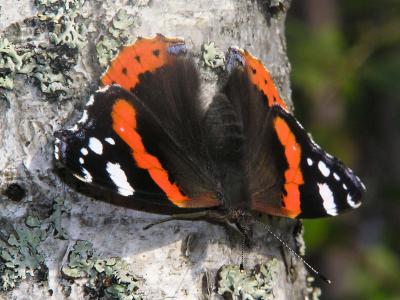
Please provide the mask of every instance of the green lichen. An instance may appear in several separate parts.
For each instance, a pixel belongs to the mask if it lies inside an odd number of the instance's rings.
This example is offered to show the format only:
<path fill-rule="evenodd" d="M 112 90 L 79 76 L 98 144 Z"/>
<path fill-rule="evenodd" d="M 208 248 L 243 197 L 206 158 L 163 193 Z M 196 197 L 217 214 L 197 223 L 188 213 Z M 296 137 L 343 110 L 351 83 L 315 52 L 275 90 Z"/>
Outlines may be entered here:
<path fill-rule="evenodd" d="M 7 38 L 0 38 L 0 87 L 6 89 L 13 89 L 15 79 L 17 74 L 22 74 L 26 75 L 28 79 L 34 79 L 41 91 L 50 97 L 63 98 L 68 97 L 68 93 L 72 93 L 70 88 L 72 81 L 68 74 L 72 67 L 76 65 L 79 51 L 78 50 L 86 46 L 87 41 L 86 36 L 94 28 L 84 17 L 81 13 L 85 0 L 36 0 L 35 4 L 39 11 L 35 17 L 24 20 L 24 24 L 34 26 L 33 36 L 27 36 L 23 39 L 28 42 L 22 42 L 15 44 L 10 43 Z M 48 41 L 39 43 L 29 42 L 33 40 L 41 40 L 48 37 Z M 38 36 L 47 30 L 47 35 Z"/>
<path fill-rule="evenodd" d="M 304 227 L 301 222 L 300 224 L 295 235 L 295 240 L 298 254 L 301 256 L 305 256 L 306 248 L 306 246 L 303 238 L 304 234 Z"/>
<path fill-rule="evenodd" d="M 32 46 L 32 44 L 18 45 L 14 45 L 5 38 L 0 40 L 0 87 L 7 89 L 13 89 L 14 85 L 14 81 L 17 74 L 22 74 L 26 75 L 30 78 L 34 78 L 38 81 L 41 91 L 46 94 L 59 93 L 66 93 L 67 87 L 70 82 L 68 77 L 57 70 L 57 62 L 63 59 L 66 60 L 68 54 L 54 49 L 50 50 Z"/>
<path fill-rule="evenodd" d="M 83 48 L 86 44 L 86 40 L 85 36 L 87 33 L 87 27 L 83 24 L 76 24 L 74 18 L 69 16 L 64 16 L 56 21 L 58 22 L 54 24 L 54 28 L 53 32 L 50 32 L 49 35 L 50 42 L 57 45 L 66 45 L 71 48 Z"/>
<path fill-rule="evenodd" d="M 83 6 L 86 0 L 35 0 L 35 4 L 38 9 L 40 9 L 40 14 L 39 12 L 38 17 L 44 19 L 47 17 L 51 18 L 58 19 L 66 15 L 71 15 L 75 16 L 79 15 L 79 11 Z"/>
<path fill-rule="evenodd" d="M 41 91 L 47 94 L 67 95 L 70 89 L 69 87 L 72 81 L 66 74 L 77 62 L 78 54 L 78 50 L 86 46 L 87 41 L 86 37 L 89 31 L 87 25 L 81 13 L 82 8 L 85 2 L 84 0 L 36 0 L 35 3 L 40 10 L 36 18 L 49 29 L 48 35 L 50 44 L 46 46 L 40 54 L 43 56 L 44 63 L 40 69 L 31 76 L 38 80 Z"/>
<path fill-rule="evenodd" d="M 81 7 L 84 3 L 86 1 L 82 0 L 35 0 L 35 5 L 46 9 L 47 12 L 52 11 L 58 12 L 59 11 L 65 11 L 67 12 L 72 9 L 77 9 Z"/>
<path fill-rule="evenodd" d="M 68 239 L 68 234 L 61 224 L 61 217 L 63 213 L 67 214 L 70 212 L 71 208 L 69 204 L 70 203 L 65 202 L 63 198 L 56 198 L 53 203 L 52 208 L 52 212 L 49 218 L 46 219 L 50 226 L 54 231 L 54 237 L 60 239 Z"/>
<path fill-rule="evenodd" d="M 88 28 L 81 13 L 81 10 L 85 2 L 84 0 L 36 0 L 35 3 L 40 10 L 37 17 L 40 21 L 46 23 L 47 27 L 50 28 L 49 36 L 49 40 L 52 44 L 59 45 L 63 45 L 71 49 L 82 48 L 86 45 L 86 36 L 88 32 Z"/>
<path fill-rule="evenodd" d="M 47 278 L 47 267 L 45 266 L 43 253 L 41 249 L 41 243 L 48 237 L 53 228 L 53 238 L 65 239 L 68 236 L 65 230 L 61 226 L 61 214 L 69 211 L 69 206 L 65 204 L 62 199 L 56 199 L 53 204 L 52 214 L 47 218 L 39 218 L 36 214 L 31 214 L 26 217 L 23 224 L 19 225 L 11 225 L 10 221 L 1 220 L 0 239 L 0 291 L 5 291 L 13 289 L 20 282 L 30 276 L 44 280 Z"/>
<path fill-rule="evenodd" d="M 322 294 L 322 292 L 320 288 L 319 287 L 315 287 L 314 284 L 315 279 L 311 276 L 307 276 L 307 282 L 306 280 L 307 286 L 307 294 L 305 298 L 305 300 L 319 300 L 319 299 Z"/>
<path fill-rule="evenodd" d="M 240 270 L 239 266 L 235 265 L 228 265 L 221 268 L 218 273 L 219 277 L 218 284 L 218 293 L 229 299 L 238 300 L 263 300 L 274 299 L 273 288 L 273 283 L 276 279 L 277 271 L 277 259 L 273 259 L 266 264 L 263 264 L 252 270 Z"/>
<path fill-rule="evenodd" d="M 6 291 L 15 287 L 20 281 L 25 279 L 29 276 L 33 276 L 39 272 L 45 272 L 47 277 L 46 268 L 44 264 L 44 257 L 40 248 L 40 244 L 46 237 L 46 232 L 40 228 L 40 224 L 35 217 L 31 216 L 26 219 L 26 223 L 30 225 L 28 227 L 20 225 L 11 226 L 2 226 L 2 230 L 0 232 L 0 291 Z M 9 227 L 8 230 L 4 227 Z"/>
<path fill-rule="evenodd" d="M 97 55 L 100 66 L 105 67 L 106 67 L 111 60 L 115 55 L 117 51 L 116 49 L 120 48 L 120 43 L 116 39 L 110 38 L 103 36 L 100 41 L 96 44 L 96 47 Z"/>
<path fill-rule="evenodd" d="M 30 70 L 24 66 L 24 62 L 28 59 L 30 55 L 26 53 L 19 54 L 14 44 L 13 44 L 6 38 L 0 37 L 0 87 L 7 89 L 12 89 L 14 86 L 14 79 L 17 73 L 22 74 Z"/>
<path fill-rule="evenodd" d="M 125 9 L 120 9 L 115 16 L 112 21 L 112 25 L 113 26 L 109 27 L 109 31 L 112 36 L 117 39 L 125 39 L 129 38 L 128 31 L 135 23 L 136 19 L 133 15 L 129 15 Z"/>
<path fill-rule="evenodd" d="M 37 216 L 33 216 L 29 215 L 26 219 L 25 222 L 28 227 L 32 228 L 39 227 L 40 225 L 40 221 L 38 217 Z"/>
<path fill-rule="evenodd" d="M 0 87 L 8 89 L 13 89 L 13 74 L 15 74 L 18 62 L 20 64 L 20 59 L 18 55 L 15 50 L 15 47 L 8 40 L 4 38 L 0 39 Z"/>
<path fill-rule="evenodd" d="M 202 57 L 205 64 L 206 65 L 211 68 L 214 69 L 221 67 L 222 69 L 225 65 L 225 57 L 223 52 L 217 49 L 214 42 L 209 42 L 202 45 Z"/>
<path fill-rule="evenodd" d="M 61 269 L 63 276 L 72 280 L 83 278 L 87 278 L 87 282 L 85 286 L 90 295 L 94 297 L 104 294 L 114 299 L 131 300 L 137 300 L 143 298 L 137 293 L 139 288 L 137 278 L 129 272 L 127 263 L 120 258 L 110 257 L 112 258 L 100 258 L 94 251 L 91 242 L 81 240 L 76 242 L 68 256 L 68 261 Z"/>
<path fill-rule="evenodd" d="M 128 40 L 130 39 L 129 31 L 136 22 L 137 20 L 135 16 L 128 14 L 126 10 L 120 9 L 115 16 L 111 22 L 108 31 L 109 34 L 106 36 L 102 36 L 99 41 L 96 45 L 97 56 L 99 61 L 100 66 L 105 67 L 109 64 L 110 60 L 115 56 L 118 50 L 122 45 L 127 44 L 133 41 Z"/>
<path fill-rule="evenodd" d="M 86 44 L 86 36 L 88 32 L 88 29 L 82 18 L 80 10 L 85 2 L 80 0 L 76 1 L 37 1 L 38 6 L 42 8 L 42 12 L 37 16 L 42 22 L 46 22 L 51 30 L 49 33 L 49 38 L 50 42 L 56 45 L 65 45 L 71 49 L 78 48 L 83 48 Z"/>

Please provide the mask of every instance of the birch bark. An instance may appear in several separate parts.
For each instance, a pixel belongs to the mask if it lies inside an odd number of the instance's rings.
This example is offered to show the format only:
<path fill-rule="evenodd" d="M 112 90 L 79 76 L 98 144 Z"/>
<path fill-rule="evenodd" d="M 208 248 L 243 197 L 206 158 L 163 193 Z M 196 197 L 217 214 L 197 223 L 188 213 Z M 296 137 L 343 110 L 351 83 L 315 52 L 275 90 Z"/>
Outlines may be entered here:
<path fill-rule="evenodd" d="M 189 48 L 200 56 L 202 44 L 212 41 L 222 52 L 232 45 L 245 48 L 260 58 L 269 69 L 284 99 L 291 105 L 289 81 L 289 63 L 287 59 L 284 26 L 289 0 L 263 1 L 234 0 L 218 1 L 207 0 L 191 1 L 175 0 L 105 1 L 61 0 L 19 1 L 1 0 L 0 21 L 0 75 L 7 89 L 0 89 L 0 140 L 0 174 L 1 190 L 0 203 L 1 229 L 0 248 L 4 251 L 0 261 L 1 288 L 0 299 L 79 299 L 117 296 L 121 299 L 264 299 L 303 299 L 310 296 L 306 281 L 306 272 L 302 263 L 290 256 L 276 240 L 260 229 L 256 231 L 251 249 L 246 250 L 246 274 L 236 272 L 241 256 L 241 238 L 221 227 L 201 221 L 172 221 L 143 232 L 141 227 L 161 217 L 97 201 L 82 195 L 62 183 L 54 172 L 52 163 L 54 132 L 70 120 L 77 120 L 88 97 L 96 88 L 104 65 L 121 43 L 132 41 L 138 36 L 151 36 L 159 32 L 167 36 L 179 36 L 185 38 Z M 266 218 L 265 222 L 296 250 L 303 242 L 296 223 L 280 218 Z M 204 96 L 209 98 L 214 93 L 216 74 L 211 70 L 203 70 Z M 130 294 L 126 291 L 127 283 L 120 279 L 124 272 L 130 276 L 124 281 L 134 281 L 138 289 Z M 78 253 L 75 267 L 80 268 L 78 273 L 71 266 L 71 253 Z M 109 278 L 101 272 L 107 264 L 114 268 Z M 93 290 L 84 287 L 89 279 L 95 282 Z M 121 258 L 126 265 L 116 265 L 112 257 Z M 13 259 L 5 257 L 5 251 L 14 255 Z M 27 262 L 18 267 L 18 259 Z M 31 277 L 25 270 L 31 270 L 35 276 Z M 266 266 L 261 271 L 256 266 Z M 25 196 L 18 202 L 18 195 Z M 121 293 L 115 292 L 120 287 Z"/>

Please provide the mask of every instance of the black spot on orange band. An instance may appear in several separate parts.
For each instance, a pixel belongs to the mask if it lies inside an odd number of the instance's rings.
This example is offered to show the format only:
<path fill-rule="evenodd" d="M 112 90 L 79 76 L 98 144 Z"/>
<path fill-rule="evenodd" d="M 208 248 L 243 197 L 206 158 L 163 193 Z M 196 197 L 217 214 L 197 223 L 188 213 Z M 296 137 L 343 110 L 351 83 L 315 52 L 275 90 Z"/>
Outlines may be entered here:
<path fill-rule="evenodd" d="M 154 51 L 152 52 L 154 56 L 158 57 L 160 53 L 160 50 L 158 49 L 154 49 L 156 50 L 152 50 Z"/>

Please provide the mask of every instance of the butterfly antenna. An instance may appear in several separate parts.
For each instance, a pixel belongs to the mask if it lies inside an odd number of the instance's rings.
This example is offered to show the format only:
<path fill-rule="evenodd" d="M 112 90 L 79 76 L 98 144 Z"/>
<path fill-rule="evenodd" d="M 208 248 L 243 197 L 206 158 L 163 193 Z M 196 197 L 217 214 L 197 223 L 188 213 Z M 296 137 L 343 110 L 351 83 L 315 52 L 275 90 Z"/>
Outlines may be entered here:
<path fill-rule="evenodd" d="M 258 220 L 255 221 L 264 228 L 270 234 L 275 238 L 287 249 L 297 258 L 301 261 L 318 277 L 322 280 L 329 284 L 332 284 L 331 280 L 326 277 L 319 272 L 314 268 L 306 261 L 284 241 L 277 235 L 271 230 L 269 226 L 265 224 Z"/>

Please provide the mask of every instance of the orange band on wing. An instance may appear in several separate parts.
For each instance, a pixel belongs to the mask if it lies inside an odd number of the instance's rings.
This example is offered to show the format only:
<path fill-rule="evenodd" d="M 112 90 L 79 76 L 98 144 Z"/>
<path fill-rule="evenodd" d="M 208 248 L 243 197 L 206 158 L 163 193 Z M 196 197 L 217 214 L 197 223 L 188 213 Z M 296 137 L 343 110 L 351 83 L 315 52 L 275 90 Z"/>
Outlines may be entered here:
<path fill-rule="evenodd" d="M 287 195 L 283 197 L 283 201 L 287 215 L 293 218 L 300 214 L 301 210 L 300 205 L 300 195 L 299 186 L 303 184 L 304 182 L 300 167 L 301 157 L 301 146 L 297 143 L 293 133 L 284 119 L 277 117 L 274 121 L 274 125 L 279 141 L 283 145 L 285 152 L 285 156 L 288 164 L 288 168 L 285 172 L 285 182 L 284 187 Z"/>
<path fill-rule="evenodd" d="M 139 81 L 139 76 L 146 72 L 152 72 L 166 64 L 171 58 L 171 56 L 166 49 L 172 45 L 179 44 L 184 44 L 183 40 L 176 38 L 168 38 L 158 34 L 156 37 L 151 39 L 141 38 L 131 45 L 123 47 L 121 50 L 111 62 L 109 67 L 101 78 L 101 82 L 103 85 L 118 84 L 122 87 L 128 90 L 134 89 Z"/>
<path fill-rule="evenodd" d="M 279 105 L 286 109 L 287 109 L 287 106 L 280 96 L 278 91 L 273 81 L 271 76 L 266 68 L 261 61 L 253 56 L 245 50 L 240 50 L 241 54 L 245 60 L 245 66 L 251 81 L 255 86 L 267 96 L 268 100 L 268 104 L 270 107 L 275 104 L 275 105 Z"/>
<path fill-rule="evenodd" d="M 141 137 L 137 131 L 136 112 L 134 108 L 130 103 L 123 99 L 117 99 L 113 106 L 112 113 L 113 128 L 120 138 L 126 142 L 132 150 L 133 157 L 139 168 L 146 169 L 153 180 L 165 193 L 170 201 L 180 207 L 186 207 L 185 202 L 189 200 L 187 197 L 182 194 L 177 185 L 169 181 L 168 174 L 156 157 L 147 152 Z"/>

